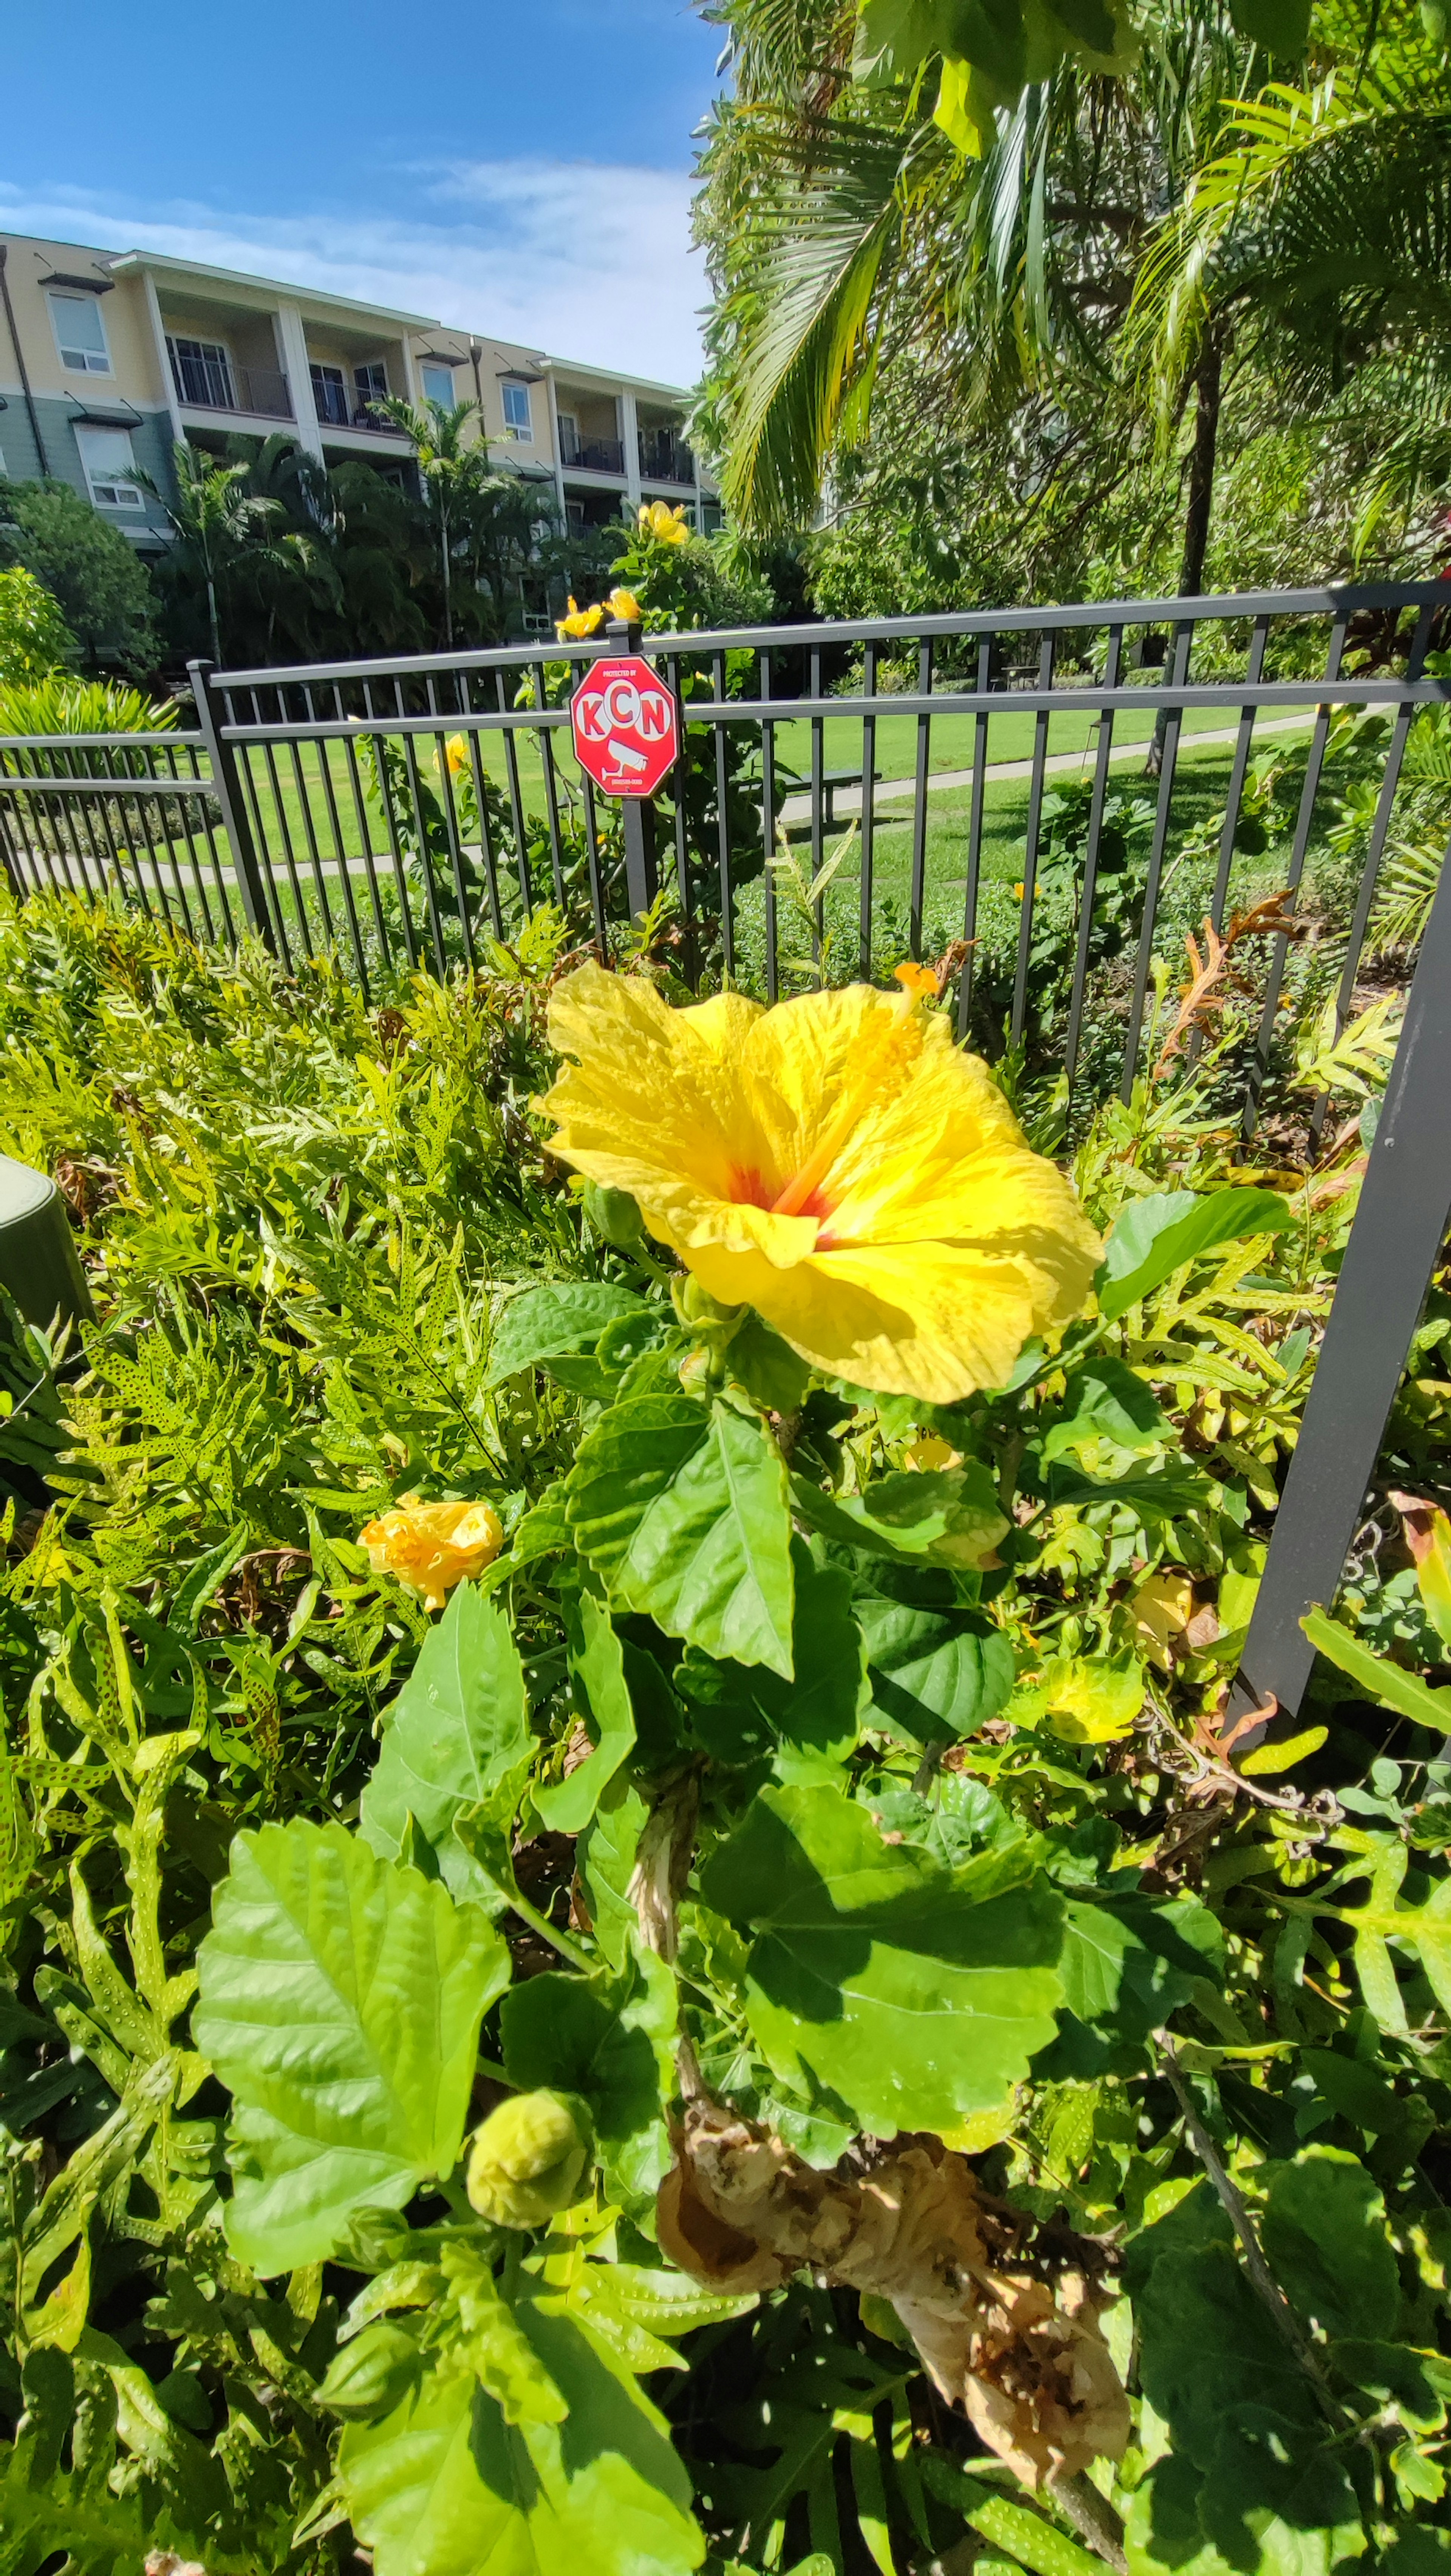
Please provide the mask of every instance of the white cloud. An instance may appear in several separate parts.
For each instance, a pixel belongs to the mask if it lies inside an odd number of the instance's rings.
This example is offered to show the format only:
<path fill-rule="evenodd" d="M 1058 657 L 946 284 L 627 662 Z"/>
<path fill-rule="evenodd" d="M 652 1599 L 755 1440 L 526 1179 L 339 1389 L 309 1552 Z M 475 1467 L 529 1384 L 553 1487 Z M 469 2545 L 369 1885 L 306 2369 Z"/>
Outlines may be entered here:
<path fill-rule="evenodd" d="M 395 306 L 558 355 L 688 386 L 700 371 L 699 309 L 708 296 L 702 261 L 689 245 L 690 176 L 647 168 L 519 159 L 450 164 L 411 173 L 420 212 L 405 218 L 358 210 L 239 216 L 196 203 L 124 204 L 62 188 L 42 196 L 0 184 L 0 226 L 114 249 L 134 246 Z"/>

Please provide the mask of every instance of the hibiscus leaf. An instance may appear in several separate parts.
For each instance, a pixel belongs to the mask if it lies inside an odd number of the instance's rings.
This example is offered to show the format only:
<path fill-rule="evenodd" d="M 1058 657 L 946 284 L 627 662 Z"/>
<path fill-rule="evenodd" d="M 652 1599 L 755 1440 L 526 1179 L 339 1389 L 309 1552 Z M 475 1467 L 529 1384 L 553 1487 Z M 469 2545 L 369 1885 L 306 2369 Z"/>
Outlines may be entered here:
<path fill-rule="evenodd" d="M 569 1481 L 569 1520 L 580 1551 L 604 1578 L 615 1604 L 650 1615 L 665 1632 L 714 1656 L 767 1666 L 791 1678 L 792 1580 L 786 1465 L 758 1419 L 718 1402 L 707 1408 L 689 1396 L 662 1393 L 628 1399 L 615 1406 L 581 1443 Z"/>
<path fill-rule="evenodd" d="M 398 1858 L 409 1817 L 434 1851 L 443 1880 L 462 1899 L 478 1894 L 471 1862 L 452 1830 L 461 1809 L 511 1799 L 534 1755 L 522 1663 L 507 1620 L 499 1607 L 466 1582 L 457 1587 L 385 1721 L 380 1758 L 361 1800 L 360 1829 L 370 1848 L 387 1858 Z"/>
<path fill-rule="evenodd" d="M 486 1384 L 491 1387 L 537 1363 L 594 1349 L 607 1326 L 619 1317 L 642 1310 L 644 1303 L 635 1293 L 618 1285 L 602 1282 L 576 1282 L 530 1289 L 511 1301 L 494 1329 Z"/>
<path fill-rule="evenodd" d="M 854 1748 L 865 1691 L 863 1642 L 853 1609 L 851 1576 L 843 1567 L 817 1567 L 800 1538 L 792 1540 L 795 1598 L 792 1653 L 796 1680 L 788 1682 L 765 1665 L 721 1664 L 690 1650 L 676 1672 L 676 1686 L 689 1703 L 692 1731 L 714 1759 L 741 1766 L 769 1760 L 778 1779 L 804 1778 L 835 1769 Z"/>
<path fill-rule="evenodd" d="M 200 1947 L 196 2043 L 236 2099 L 230 2146 L 235 2188 L 226 2223 L 233 2247 L 257 2272 L 271 2274 L 328 2257 L 344 2236 L 352 2212 L 366 2206 L 402 2207 L 424 2179 L 448 2176 L 458 2158 L 469 2106 L 481 2017 L 510 1981 L 509 1951 L 476 1907 L 457 1907 L 444 1887 L 378 1856 L 341 1826 L 296 1820 L 234 1837 L 228 1874 L 215 1892 L 212 1930 Z"/>
<path fill-rule="evenodd" d="M 952 1868 L 916 1844 L 887 1844 L 866 1809 L 827 1784 L 765 1789 L 701 1871 L 703 1901 L 752 1935 L 743 2000 L 757 2043 L 779 2079 L 810 2093 L 810 2076 L 840 2095 L 862 2127 L 882 2136 L 920 2127 L 950 2137 L 971 2114 L 999 2108 L 1034 2052 L 1053 2038 L 1063 1920 L 1061 1903 L 1035 1868 L 1035 1845 L 1026 1837 Z"/>
<path fill-rule="evenodd" d="M 690 2485 L 655 2411 L 560 2299 L 546 2295 L 516 2301 L 514 2316 L 567 2405 L 567 2417 L 557 2424 L 532 2420 L 512 2428 L 472 2374 L 444 2359 L 395 2412 L 376 2425 L 347 2425 L 340 2445 L 339 2474 L 353 2527 L 380 2576 L 518 2576 L 574 2576 L 584 2566 L 595 2576 L 687 2576 L 704 2555 L 704 2543 L 689 2510 Z"/>
<path fill-rule="evenodd" d="M 1387 2231 L 1385 2205 L 1380 2188 L 1359 2157 L 1322 2145 L 1311 2145 L 1278 2171 L 1268 2193 L 1261 2230 L 1266 2255 L 1280 2284 L 1301 2314 L 1315 2319 L 1332 2336 L 1393 2340 L 1400 2332 L 1402 2301 L 1396 2255 Z"/>
<path fill-rule="evenodd" d="M 792 1500 L 801 1517 L 823 1536 L 866 1553 L 908 1563 L 933 1563 L 973 1570 L 983 1565 L 1010 1524 L 1000 1509 L 989 1471 L 973 1460 L 962 1468 L 899 1472 L 875 1479 L 864 1494 L 829 1494 L 800 1475 L 792 1478 Z"/>
<path fill-rule="evenodd" d="M 1159 1194 L 1133 1202 L 1113 1226 L 1096 1279 L 1099 1309 L 1104 1321 L 1112 1321 L 1201 1254 L 1233 1240 L 1285 1231 L 1293 1220 L 1282 1196 L 1264 1188 L 1238 1187 L 1203 1195 L 1187 1192 Z"/>
<path fill-rule="evenodd" d="M 588 2105 L 610 2192 L 634 2213 L 650 2206 L 671 2158 L 664 2110 L 674 2088 L 678 2009 L 674 1977 L 665 1963 L 636 1944 L 623 1974 L 585 1977 L 549 1970 L 512 1989 L 500 2013 L 504 2062 L 511 2081 L 524 2091 L 544 2087 L 578 2096 Z"/>
<path fill-rule="evenodd" d="M 636 1740 L 635 1718 L 625 1677 L 622 1647 L 605 1608 L 588 1593 L 580 1601 L 582 1649 L 571 1657 L 571 1669 L 589 1717 L 592 1748 L 581 1763 L 556 1785 L 533 1791 L 533 1804 L 548 1829 L 577 1835 L 590 1823 L 605 1788 L 627 1758 Z"/>
<path fill-rule="evenodd" d="M 899 1741 L 925 1748 L 930 1742 L 961 1741 L 977 1731 L 1006 1704 L 1014 1683 L 1014 1659 L 1008 1638 L 980 1614 L 949 1605 L 933 1606 L 858 1591 L 853 1604 L 866 1643 L 871 1720 Z"/>

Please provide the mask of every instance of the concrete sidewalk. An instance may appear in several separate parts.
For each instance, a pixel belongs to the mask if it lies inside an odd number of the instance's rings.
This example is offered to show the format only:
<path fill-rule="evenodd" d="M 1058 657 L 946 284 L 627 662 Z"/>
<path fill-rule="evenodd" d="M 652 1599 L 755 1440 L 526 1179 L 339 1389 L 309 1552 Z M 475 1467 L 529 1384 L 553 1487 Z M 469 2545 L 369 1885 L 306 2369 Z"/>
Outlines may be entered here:
<path fill-rule="evenodd" d="M 1086 771 L 1096 758 L 1096 748 L 1091 744 L 1079 752 L 1049 755 L 1044 764 L 1046 777 Z M 1180 735 L 1180 755 L 1197 748 L 1234 744 L 1240 729 L 1236 726 Z M 1032 775 L 1032 757 L 987 764 L 984 777 L 990 783 L 1027 779 Z M 929 795 L 972 786 L 974 772 L 971 768 L 931 772 L 927 782 Z M 1313 718 L 1313 711 L 1260 721 L 1255 727 L 1255 738 L 1306 728 Z M 884 801 L 915 797 L 915 778 L 879 781 L 875 789 L 874 810 Z M 810 794 L 789 795 L 782 808 L 782 820 L 789 826 L 811 820 Z M 1136 741 L 1112 746 L 1110 762 L 1143 761 L 1148 752 L 1151 736 Z M 834 791 L 837 815 L 861 814 L 862 789 L 842 786 Z"/>

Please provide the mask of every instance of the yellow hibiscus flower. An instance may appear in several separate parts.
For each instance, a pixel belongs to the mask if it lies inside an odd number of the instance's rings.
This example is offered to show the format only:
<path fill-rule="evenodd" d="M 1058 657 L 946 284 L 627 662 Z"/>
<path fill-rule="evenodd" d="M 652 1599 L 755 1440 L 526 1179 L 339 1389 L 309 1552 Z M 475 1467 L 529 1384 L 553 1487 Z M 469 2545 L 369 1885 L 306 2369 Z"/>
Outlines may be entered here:
<path fill-rule="evenodd" d="M 447 738 L 445 745 L 445 755 L 449 772 L 456 777 L 470 766 L 470 752 L 468 738 L 460 732 Z"/>
<path fill-rule="evenodd" d="M 560 982 L 550 1003 L 550 1043 L 573 1061 L 541 1106 L 559 1122 L 550 1150 L 594 1180 L 633 1195 L 652 1234 L 673 1248 L 715 1299 L 752 1305 L 806 1360 L 853 1383 L 943 1404 L 1004 1381 L 1029 1336 L 1065 1322 L 1081 1307 L 1101 1247 L 1066 1178 L 1030 1149 L 983 1063 L 956 1047 L 945 1016 L 921 1008 L 936 979 L 910 967 L 897 997 L 863 985 L 805 995 L 768 1009 L 734 993 L 673 1011 L 645 979 L 615 976 L 590 963 Z"/>
<path fill-rule="evenodd" d="M 390 1572 L 431 1610 L 442 1609 L 448 1591 L 462 1580 L 478 1573 L 495 1558 L 502 1543 L 502 1524 L 488 1504 L 455 1501 L 423 1504 L 417 1494 L 406 1494 L 397 1506 L 369 1522 L 359 1534 L 375 1573 Z"/>
<path fill-rule="evenodd" d="M 620 585 L 610 593 L 605 605 L 610 617 L 630 623 L 639 623 L 642 616 L 641 606 L 635 594 Z"/>
<path fill-rule="evenodd" d="M 680 505 L 674 509 L 660 500 L 639 506 L 639 525 L 642 532 L 662 542 L 681 545 L 687 541 L 690 532 L 685 520 L 685 505 Z"/>
<path fill-rule="evenodd" d="M 604 621 L 605 611 L 599 603 L 594 603 L 586 610 L 580 611 L 574 598 L 571 594 L 568 601 L 568 615 L 556 622 L 557 635 L 562 639 L 582 640 L 596 631 Z"/>

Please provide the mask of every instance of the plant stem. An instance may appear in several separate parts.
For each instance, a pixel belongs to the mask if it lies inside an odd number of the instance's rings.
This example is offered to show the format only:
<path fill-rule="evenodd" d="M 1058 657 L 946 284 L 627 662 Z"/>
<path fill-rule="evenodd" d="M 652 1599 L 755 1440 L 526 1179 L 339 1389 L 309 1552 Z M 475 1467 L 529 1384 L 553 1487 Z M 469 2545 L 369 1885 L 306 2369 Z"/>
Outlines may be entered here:
<path fill-rule="evenodd" d="M 509 1908 L 573 1966 L 588 1974 L 595 1964 L 582 1948 L 515 1889 L 509 1893 Z"/>
<path fill-rule="evenodd" d="M 1161 2063 L 1184 2117 L 1186 2135 L 1231 2222 L 1241 2245 L 1249 2278 L 1288 2346 L 1311 2382 L 1323 2413 L 1337 2431 L 1347 2430 L 1347 2419 L 1331 2392 L 1314 2349 L 1268 2265 L 1249 2208 L 1228 2173 L 1204 2127 L 1183 2076 L 1170 2038 L 1162 2031 L 1157 2036 Z"/>

